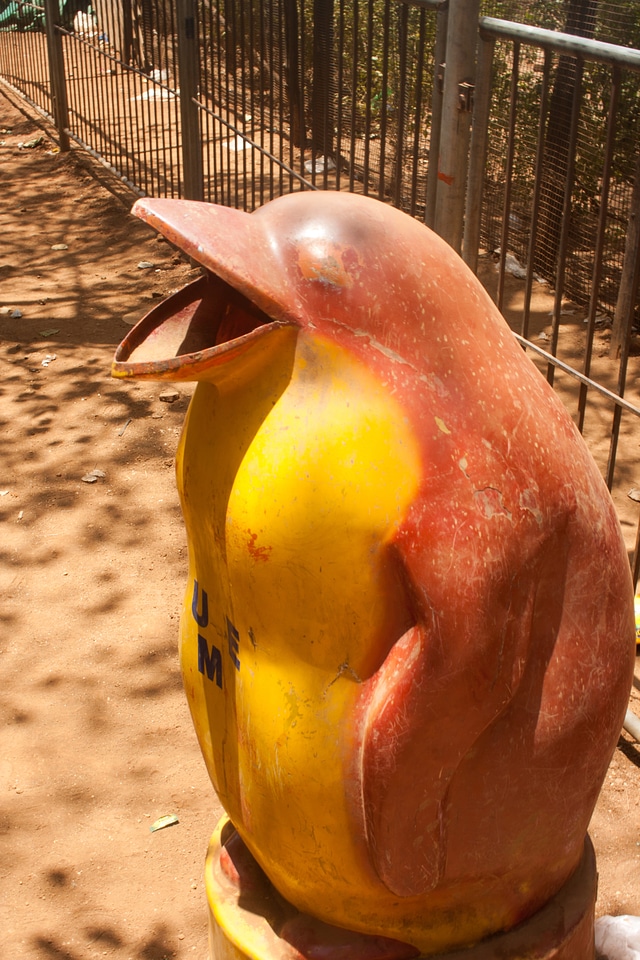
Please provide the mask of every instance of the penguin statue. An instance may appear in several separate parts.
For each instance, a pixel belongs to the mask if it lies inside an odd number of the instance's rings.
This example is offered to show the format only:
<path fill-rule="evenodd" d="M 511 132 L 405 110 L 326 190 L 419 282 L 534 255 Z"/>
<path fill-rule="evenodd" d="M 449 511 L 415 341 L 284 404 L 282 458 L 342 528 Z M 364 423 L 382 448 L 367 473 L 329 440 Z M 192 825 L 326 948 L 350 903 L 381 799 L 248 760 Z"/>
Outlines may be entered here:
<path fill-rule="evenodd" d="M 588 824 L 621 728 L 633 673 L 635 646 L 633 590 L 625 548 L 610 496 L 571 418 L 515 339 L 479 282 L 448 245 L 416 220 L 377 200 L 349 194 L 300 192 L 270 202 L 252 214 L 192 201 L 141 199 L 133 211 L 204 267 L 204 275 L 144 316 L 116 350 L 115 377 L 197 382 L 177 456 L 177 480 L 189 543 L 190 569 L 180 629 L 180 654 L 185 690 L 210 778 L 241 842 L 283 899 L 320 922 L 406 944 L 409 956 L 461 949 L 524 922 L 554 897 L 582 861 Z"/>

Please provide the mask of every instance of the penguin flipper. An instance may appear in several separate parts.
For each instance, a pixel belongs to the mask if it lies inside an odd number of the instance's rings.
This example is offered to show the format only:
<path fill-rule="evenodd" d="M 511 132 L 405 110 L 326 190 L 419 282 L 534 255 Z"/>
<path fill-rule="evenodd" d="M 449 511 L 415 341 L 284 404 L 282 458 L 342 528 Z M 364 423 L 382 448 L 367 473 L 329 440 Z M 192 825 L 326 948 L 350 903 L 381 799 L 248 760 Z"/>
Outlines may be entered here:
<path fill-rule="evenodd" d="M 369 679 L 361 731 L 362 799 L 368 850 L 379 877 L 392 892 L 403 897 L 423 894 L 438 886 L 444 876 L 447 856 L 447 794 L 452 778 L 467 752 L 512 699 L 524 672 L 536 594 L 536 576 L 531 568 L 501 582 L 486 585 L 484 611 L 473 610 L 472 596 L 460 589 L 440 611 L 424 606 L 419 620 L 394 645 L 379 670 Z"/>

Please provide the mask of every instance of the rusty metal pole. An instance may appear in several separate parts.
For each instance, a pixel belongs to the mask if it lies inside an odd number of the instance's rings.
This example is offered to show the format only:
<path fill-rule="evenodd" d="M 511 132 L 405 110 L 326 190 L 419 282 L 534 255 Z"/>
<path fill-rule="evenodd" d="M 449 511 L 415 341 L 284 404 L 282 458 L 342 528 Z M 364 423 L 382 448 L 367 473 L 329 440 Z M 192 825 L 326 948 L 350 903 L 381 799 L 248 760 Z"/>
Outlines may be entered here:
<path fill-rule="evenodd" d="M 436 21 L 436 36 L 435 40 L 431 124 L 427 176 L 425 210 L 425 224 L 433 229 L 435 222 L 435 209 L 437 190 L 438 159 L 442 117 L 442 102 L 449 4 L 448 0 L 444 0 L 437 8 Z"/>
<path fill-rule="evenodd" d="M 202 149 L 202 142 L 199 118 L 199 109 L 196 102 L 199 82 L 199 51 L 197 35 L 197 9 L 195 0 L 178 0 L 177 4 L 180 99 L 180 111 L 182 134 L 183 197 L 192 200 L 204 200 Z"/>
<path fill-rule="evenodd" d="M 615 359 L 620 359 L 629 337 L 633 320 L 636 295 L 640 273 L 640 152 L 637 158 L 628 221 L 623 264 L 613 322 L 609 355 Z"/>
<path fill-rule="evenodd" d="M 446 64 L 445 69 L 436 204 L 435 231 L 459 253 L 462 243 L 469 146 L 476 67 L 476 49 L 478 32 L 479 0 L 451 0 L 448 19 Z"/>
<path fill-rule="evenodd" d="M 482 200 L 488 140 L 488 132 L 491 95 L 491 79 L 495 38 L 480 39 L 477 70 L 477 82 L 474 97 L 473 125 L 470 150 L 467 193 L 465 204 L 464 227 L 462 254 L 464 260 L 475 274 L 477 270 L 481 226 Z"/>
<path fill-rule="evenodd" d="M 45 0 L 45 25 L 49 66 L 49 70 L 53 107 L 53 114 L 58 133 L 60 151 L 65 152 L 70 150 L 68 110 L 64 63 L 64 54 L 62 46 L 62 38 L 58 28 L 60 20 L 59 6 L 57 0 Z"/>

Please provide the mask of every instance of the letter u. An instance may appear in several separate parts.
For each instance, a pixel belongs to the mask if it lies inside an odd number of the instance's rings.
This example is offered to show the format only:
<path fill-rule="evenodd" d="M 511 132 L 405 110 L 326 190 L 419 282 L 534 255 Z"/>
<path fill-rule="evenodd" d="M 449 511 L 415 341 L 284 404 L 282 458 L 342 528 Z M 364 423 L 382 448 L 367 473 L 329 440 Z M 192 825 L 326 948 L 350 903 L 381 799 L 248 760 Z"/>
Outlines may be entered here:
<path fill-rule="evenodd" d="M 203 628 L 208 625 L 208 599 L 206 591 L 202 588 L 202 612 L 198 613 L 199 601 L 199 586 L 197 580 L 194 580 L 194 587 L 192 603 L 192 613 L 197 625 Z"/>

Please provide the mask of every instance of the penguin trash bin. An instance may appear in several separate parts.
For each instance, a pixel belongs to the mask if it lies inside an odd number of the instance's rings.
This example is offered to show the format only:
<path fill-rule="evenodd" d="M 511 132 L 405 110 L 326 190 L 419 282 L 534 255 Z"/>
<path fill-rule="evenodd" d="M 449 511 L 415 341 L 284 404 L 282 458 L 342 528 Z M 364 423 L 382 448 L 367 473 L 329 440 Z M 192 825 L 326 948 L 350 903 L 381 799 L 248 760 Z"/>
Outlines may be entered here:
<path fill-rule="evenodd" d="M 149 312 L 117 348 L 115 377 L 197 382 L 177 455 L 177 482 L 188 536 L 190 565 L 180 630 L 181 669 L 196 732 L 213 785 L 228 816 L 213 836 L 206 867 L 212 949 L 218 957 L 399 958 L 419 956 L 588 959 L 592 957 L 596 866 L 586 830 L 624 718 L 634 664 L 634 603 L 628 561 L 609 493 L 570 418 L 515 339 L 478 281 L 445 243 L 414 219 L 373 199 L 338 193 L 297 193 L 268 203 L 252 214 L 193 201 L 141 200 L 133 211 L 204 267 L 203 276 Z"/>

